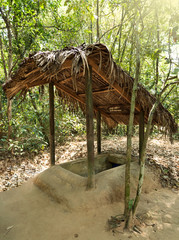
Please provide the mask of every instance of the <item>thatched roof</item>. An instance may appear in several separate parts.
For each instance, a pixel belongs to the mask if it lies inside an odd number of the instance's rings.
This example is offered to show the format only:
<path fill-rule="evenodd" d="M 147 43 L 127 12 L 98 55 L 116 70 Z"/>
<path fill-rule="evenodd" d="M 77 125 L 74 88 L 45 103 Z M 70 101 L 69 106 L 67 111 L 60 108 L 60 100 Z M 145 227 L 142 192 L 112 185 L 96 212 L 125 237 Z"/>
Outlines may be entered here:
<path fill-rule="evenodd" d="M 90 64 L 92 67 L 92 81 L 93 93 L 94 111 L 100 111 L 104 121 L 108 124 L 109 127 L 114 127 L 119 123 L 128 124 L 130 109 L 130 102 L 134 78 L 131 77 L 114 62 L 111 54 L 105 45 L 101 44 L 95 44 L 86 46 L 84 44 L 78 47 L 64 48 L 63 50 L 40 52 L 31 55 L 22 62 L 17 72 L 13 75 L 12 79 L 5 83 L 4 88 L 8 98 L 11 98 L 21 91 L 23 93 L 27 92 L 29 88 L 53 82 L 58 90 L 60 96 L 66 99 L 71 103 L 79 102 L 83 110 L 85 109 L 85 70 Z M 145 120 L 147 120 L 150 109 L 155 101 L 155 97 L 150 94 L 142 85 L 138 85 L 135 112 L 134 124 L 139 124 L 139 113 L 142 109 L 145 113 Z M 176 131 L 176 125 L 170 113 L 160 104 L 157 109 L 155 114 L 153 123 L 159 126 L 163 126 L 167 131 L 174 132 Z"/>

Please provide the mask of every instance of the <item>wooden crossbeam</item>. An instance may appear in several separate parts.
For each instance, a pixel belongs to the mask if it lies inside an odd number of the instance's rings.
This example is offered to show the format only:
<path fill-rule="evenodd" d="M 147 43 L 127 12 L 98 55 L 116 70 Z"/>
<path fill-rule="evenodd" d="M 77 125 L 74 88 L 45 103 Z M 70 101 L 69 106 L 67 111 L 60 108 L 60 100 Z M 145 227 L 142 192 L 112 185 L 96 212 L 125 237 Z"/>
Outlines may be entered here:
<path fill-rule="evenodd" d="M 66 78 L 61 81 L 58 82 L 61 83 L 61 84 L 68 81 L 72 80 L 72 77 L 68 77 L 70 78 Z"/>
<path fill-rule="evenodd" d="M 58 82 L 61 83 L 61 84 L 66 82 L 72 80 L 72 75 L 71 77 L 63 79 L 64 80 L 60 81 Z M 78 74 L 78 78 L 79 77 L 83 76 L 83 72 L 82 72 Z"/>
<path fill-rule="evenodd" d="M 85 101 L 84 97 L 78 96 L 75 91 L 62 84 L 55 82 L 54 81 L 54 85 L 58 88 L 57 89 L 61 90 L 66 93 L 73 98 L 81 103 L 85 105 L 86 104 Z M 105 117 L 110 118 L 115 122 L 118 124 L 118 122 L 110 116 L 106 112 L 101 109 L 99 110 L 94 104 L 94 110 L 96 111 L 100 111 Z"/>
<path fill-rule="evenodd" d="M 93 94 L 98 94 L 107 92 L 116 91 L 115 89 L 110 89 L 108 88 L 110 87 L 98 90 L 93 91 Z M 77 95 L 81 96 L 84 96 L 86 94 L 84 93 L 81 93 Z"/>
<path fill-rule="evenodd" d="M 96 107 L 99 109 L 107 108 L 108 109 L 114 107 L 118 107 L 122 109 L 124 109 L 126 107 L 130 108 L 130 105 L 120 104 L 112 104 L 108 105 L 100 105 Z"/>
<path fill-rule="evenodd" d="M 121 115 L 128 116 L 130 115 L 130 112 L 118 111 L 120 112 L 117 111 L 115 112 L 110 112 L 109 115 L 112 116 L 121 116 L 119 115 L 123 116 Z M 133 114 L 136 116 L 137 116 L 140 114 L 138 113 Z"/>
<path fill-rule="evenodd" d="M 39 67 L 37 68 L 36 68 L 33 70 L 29 72 L 24 74 L 25 79 L 26 78 L 30 76 L 31 79 L 32 77 L 35 73 L 39 71 L 39 73 L 41 69 Z"/>
<path fill-rule="evenodd" d="M 110 112 L 111 117 L 112 116 L 125 115 L 130 115 L 130 112 L 118 111 L 114 112 Z"/>

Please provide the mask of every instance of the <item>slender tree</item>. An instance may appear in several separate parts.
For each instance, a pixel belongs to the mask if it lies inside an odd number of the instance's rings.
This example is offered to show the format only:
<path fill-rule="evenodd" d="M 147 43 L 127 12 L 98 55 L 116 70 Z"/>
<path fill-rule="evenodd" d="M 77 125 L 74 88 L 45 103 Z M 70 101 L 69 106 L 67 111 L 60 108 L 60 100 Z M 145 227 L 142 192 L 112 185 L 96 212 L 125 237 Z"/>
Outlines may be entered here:
<path fill-rule="evenodd" d="M 130 110 L 130 114 L 128 127 L 127 142 L 126 162 L 125 179 L 125 209 L 124 214 L 126 219 L 125 224 L 125 229 L 127 229 L 129 228 L 131 208 L 130 191 L 130 168 L 131 162 L 132 142 L 132 136 L 133 126 L 134 116 L 135 106 L 135 102 L 137 91 L 137 87 L 140 76 L 140 45 L 139 38 L 138 33 L 139 35 L 138 28 L 138 19 L 136 22 L 136 27 L 135 31 L 136 41 L 135 40 L 136 46 L 136 70 L 132 93 Z"/>
<path fill-rule="evenodd" d="M 96 38 L 96 42 L 99 42 L 100 40 L 99 27 L 99 0 L 97 0 L 96 11 L 96 27 L 97 31 Z"/>
<path fill-rule="evenodd" d="M 136 211 L 140 198 L 144 179 L 145 163 L 145 159 L 147 144 L 148 140 L 151 130 L 153 118 L 155 112 L 157 108 L 161 101 L 162 96 L 166 91 L 169 87 L 174 85 L 174 86 L 179 83 L 179 80 L 175 81 L 178 77 L 176 76 L 170 78 L 171 69 L 171 65 L 170 63 L 168 73 L 166 79 L 162 81 L 163 83 L 161 88 L 159 90 L 159 64 L 160 60 L 159 56 L 160 48 L 160 37 L 159 26 L 158 11 L 158 7 L 156 6 L 155 10 L 156 16 L 155 14 L 156 20 L 156 34 L 157 52 L 156 56 L 155 81 L 155 95 L 156 99 L 155 102 L 152 107 L 149 114 L 147 123 L 146 127 L 146 131 L 144 135 L 144 140 L 142 146 L 140 160 L 140 165 L 139 178 L 136 195 L 134 202 L 132 206 L 132 215 L 134 219 Z M 169 50 L 168 48 L 169 56 L 169 62 L 171 62 L 170 45 L 170 30 L 169 32 Z M 173 88 L 174 87 L 172 87 L 170 91 L 167 93 L 169 94 Z M 172 83 L 171 80 L 174 80 Z"/>

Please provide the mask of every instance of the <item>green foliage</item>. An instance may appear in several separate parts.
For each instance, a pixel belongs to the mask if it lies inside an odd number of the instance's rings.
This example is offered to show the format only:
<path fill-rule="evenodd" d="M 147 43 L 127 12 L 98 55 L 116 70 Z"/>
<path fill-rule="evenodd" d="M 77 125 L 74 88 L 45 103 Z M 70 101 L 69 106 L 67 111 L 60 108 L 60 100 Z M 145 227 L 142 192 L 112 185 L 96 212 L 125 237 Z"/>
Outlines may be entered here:
<path fill-rule="evenodd" d="M 126 136 L 127 134 L 127 126 L 123 125 L 120 125 L 120 124 L 115 127 L 116 128 L 110 129 L 108 128 L 106 124 L 103 124 L 102 129 L 102 134 L 105 136 L 117 135 L 118 136 Z"/>
<path fill-rule="evenodd" d="M 65 112 L 62 118 L 59 123 L 60 127 L 60 131 L 62 136 L 71 135 L 80 134 L 80 135 L 85 133 L 84 122 L 82 123 L 80 118 L 67 112 L 66 114 Z"/>
<path fill-rule="evenodd" d="M 0 132 L 5 133 L 0 137 L 0 142 L 2 146 L 2 150 L 7 149 L 15 154 L 20 154 L 21 156 L 25 152 L 32 152 L 36 153 L 41 150 L 44 150 L 48 145 L 48 143 L 44 137 L 44 128 L 48 137 L 49 131 L 49 109 L 48 88 L 45 88 L 43 94 L 39 92 L 39 88 L 37 87 L 33 89 L 33 90 L 31 95 L 35 102 L 37 109 L 34 109 L 31 98 L 28 94 L 22 103 L 20 98 L 16 97 L 14 98 L 12 112 L 12 119 L 11 124 L 13 128 L 13 134 L 8 145 L 8 143 L 6 135 L 8 126 L 6 114 L 4 114 L 4 110 L 6 109 L 6 100 L 1 88 L 3 104 L 3 118 L 0 121 Z M 82 135 L 85 134 L 85 120 L 82 112 L 72 113 L 68 107 L 62 108 L 57 98 L 55 98 L 55 113 L 56 142 L 63 143 L 66 137 L 71 136 L 78 134 Z M 37 116 L 37 111 L 40 116 L 43 126 L 39 122 Z"/>
<path fill-rule="evenodd" d="M 168 75 L 173 76 L 179 72 L 177 54 L 179 35 L 178 21 L 179 17 L 177 10 L 177 0 L 170 1 L 169 5 L 167 0 L 151 1 L 131 0 L 121 1 L 115 0 L 103 1 L 99 1 L 99 24 L 100 42 L 108 46 L 111 51 L 116 62 L 133 76 L 135 72 L 135 35 L 139 34 L 141 46 L 141 77 L 140 81 L 151 93 L 155 93 L 154 83 L 155 83 L 156 60 L 159 56 L 159 76 L 158 89 L 160 89 L 164 80 Z M 0 36 L 2 43 L 2 49 L 1 53 L 3 52 L 7 73 L 9 69 L 8 62 L 11 54 L 9 50 L 12 44 L 12 61 L 13 71 L 18 67 L 18 63 L 26 56 L 30 53 L 28 52 L 60 49 L 71 45 L 75 46 L 84 43 L 92 43 L 96 41 L 97 24 L 96 7 L 96 1 L 88 0 L 78 1 L 80 0 L 33 0 L 17 0 L 13 1 L 5 0 L 1 0 L 0 7 L 9 22 L 9 29 L 5 20 L 1 13 L 0 18 Z M 49 126 L 48 113 L 48 92 L 46 88 L 43 93 L 37 88 L 32 90 L 32 100 L 27 93 L 26 99 L 20 105 L 20 100 L 16 96 L 13 101 L 12 118 L 11 124 L 13 128 L 13 133 L 12 138 L 17 142 L 11 143 L 11 150 L 15 149 L 19 152 L 23 151 L 27 149 L 34 151 L 35 148 L 41 149 L 47 146 L 47 142 L 44 135 L 48 135 Z M 77 134 L 84 134 L 85 130 L 85 122 L 82 113 L 72 114 L 70 110 L 67 106 L 63 109 L 56 98 L 55 102 L 56 114 L 56 138 L 60 143 L 64 137 Z M 8 124 L 6 112 L 7 107 L 6 102 L 6 98 L 0 86 L 0 128 L 0 141 L 4 147 L 6 140 Z M 173 115 L 177 122 L 178 117 L 177 112 L 179 112 L 177 103 L 178 95 L 177 85 L 170 91 L 172 87 L 168 89 L 168 95 L 163 96 L 164 100 L 163 104 Z M 103 133 L 107 135 L 111 134 L 126 135 L 126 129 L 120 125 L 115 129 L 110 131 L 103 127 Z M 1 85 L 5 80 L 5 75 L 3 59 L 1 54 L 0 63 Z M 139 21 L 139 28 L 136 33 L 136 21 Z M 159 43 L 157 40 L 157 31 L 159 31 Z M 10 31 L 12 39 L 9 39 L 8 30 Z M 37 109 L 31 104 L 33 99 Z M 158 16 L 158 27 L 157 25 L 156 16 Z"/>

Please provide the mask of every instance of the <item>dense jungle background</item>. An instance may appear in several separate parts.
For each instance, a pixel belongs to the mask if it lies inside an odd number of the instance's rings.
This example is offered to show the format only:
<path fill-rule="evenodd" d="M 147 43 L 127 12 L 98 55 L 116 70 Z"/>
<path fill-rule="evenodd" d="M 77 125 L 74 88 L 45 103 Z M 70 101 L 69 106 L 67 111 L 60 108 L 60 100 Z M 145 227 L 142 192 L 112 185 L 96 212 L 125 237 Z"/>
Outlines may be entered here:
<path fill-rule="evenodd" d="M 0 96 L 0 154 L 1 158 L 8 153 L 18 155 L 22 155 L 26 153 L 35 153 L 42 152 L 49 144 L 48 133 L 49 135 L 49 116 L 48 87 L 42 87 L 31 89 L 27 94 L 25 98 L 18 96 L 8 101 L 3 91 L 2 84 L 9 80 L 21 61 L 32 52 L 62 49 L 67 46 L 77 46 L 84 43 L 88 44 L 97 42 L 104 43 L 112 53 L 114 60 L 126 71 L 132 76 L 135 77 L 136 55 L 136 44 L 135 40 L 136 32 L 136 21 L 139 21 L 139 35 L 141 47 L 140 54 L 141 67 L 140 72 L 140 82 L 152 94 L 156 94 L 156 69 L 159 69 L 158 76 L 158 92 L 165 78 L 175 79 L 179 71 L 179 49 L 178 45 L 179 37 L 179 28 L 178 24 L 179 20 L 179 2 L 176 0 L 100 0 L 33 0 L 1 0 L 0 7 Z M 85 134 L 85 120 L 82 112 L 73 106 L 66 105 L 62 107 L 61 101 L 58 97 L 56 92 L 55 105 L 56 143 L 63 143 L 66 137 Z M 178 94 L 177 84 L 173 84 L 168 88 L 161 101 L 166 109 L 168 109 L 177 121 L 178 117 Z M 123 136 L 126 135 L 127 126 L 119 126 L 111 132 L 103 124 L 103 134 L 108 135 L 112 133 Z M 154 128 L 154 133 L 162 133 L 162 129 Z M 138 127 L 134 126 L 134 134 L 138 131 Z M 177 134 L 173 137 L 177 138 Z"/>

